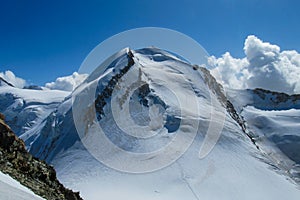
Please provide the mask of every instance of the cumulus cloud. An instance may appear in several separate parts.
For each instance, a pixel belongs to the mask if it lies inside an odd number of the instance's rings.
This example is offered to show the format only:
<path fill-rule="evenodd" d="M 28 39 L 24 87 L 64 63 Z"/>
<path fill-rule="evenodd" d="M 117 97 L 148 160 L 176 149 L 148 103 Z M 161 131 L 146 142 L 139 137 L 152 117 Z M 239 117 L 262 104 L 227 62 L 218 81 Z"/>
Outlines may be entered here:
<path fill-rule="evenodd" d="M 246 57 L 241 59 L 239 58 L 233 58 L 227 51 L 220 59 L 213 56 L 209 58 L 209 64 L 216 67 L 212 70 L 212 74 L 226 87 L 239 89 L 250 88 L 261 88 L 288 93 L 300 93 L 300 54 L 295 51 L 281 51 L 279 46 L 264 42 L 255 36 L 251 35 L 245 40 L 244 49 Z"/>
<path fill-rule="evenodd" d="M 222 85 L 226 87 L 240 89 L 247 87 L 245 81 L 245 76 L 246 78 L 248 72 L 246 68 L 249 64 L 247 59 L 245 58 L 241 59 L 237 59 L 232 57 L 229 52 L 226 52 L 221 58 L 217 58 L 213 56 L 209 57 L 209 64 L 217 67 L 212 70 L 212 74 L 220 81 L 221 81 Z"/>
<path fill-rule="evenodd" d="M 46 83 L 45 86 L 46 88 L 54 90 L 72 91 L 82 82 L 85 80 L 88 75 L 86 74 L 79 74 L 76 72 L 75 71 L 72 75 L 63 77 L 60 77 L 55 80 L 55 82 Z"/>
<path fill-rule="evenodd" d="M 23 79 L 15 76 L 15 74 L 11 71 L 8 70 L 4 72 L 0 72 L 0 77 L 2 78 L 9 83 L 18 88 L 22 88 L 26 85 L 26 81 Z"/>

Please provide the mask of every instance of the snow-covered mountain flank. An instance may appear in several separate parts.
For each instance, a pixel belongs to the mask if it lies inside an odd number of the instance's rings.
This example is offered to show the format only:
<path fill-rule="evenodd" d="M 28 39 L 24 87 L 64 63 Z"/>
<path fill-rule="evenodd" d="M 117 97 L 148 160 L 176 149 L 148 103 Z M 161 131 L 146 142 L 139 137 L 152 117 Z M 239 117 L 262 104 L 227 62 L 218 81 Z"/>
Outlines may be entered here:
<path fill-rule="evenodd" d="M 21 89 L 5 83 L 0 86 L 0 111 L 6 115 L 8 123 L 18 136 L 24 140 L 27 149 L 35 156 L 53 165 L 61 182 L 69 188 L 79 191 L 84 199 L 173 199 L 209 199 L 298 199 L 300 195 L 299 184 L 299 144 L 300 100 L 299 95 L 289 95 L 260 89 L 252 90 L 224 90 L 207 69 L 190 64 L 174 55 L 161 49 L 149 48 L 134 50 L 126 48 L 115 54 L 95 70 L 71 91 Z"/>

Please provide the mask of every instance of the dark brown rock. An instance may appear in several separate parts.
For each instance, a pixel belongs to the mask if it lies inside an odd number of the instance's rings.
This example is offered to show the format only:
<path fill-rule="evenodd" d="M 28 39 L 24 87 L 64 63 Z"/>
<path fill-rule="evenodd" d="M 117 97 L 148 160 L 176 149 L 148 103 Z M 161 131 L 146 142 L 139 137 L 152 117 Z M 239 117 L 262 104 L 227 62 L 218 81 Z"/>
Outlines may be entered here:
<path fill-rule="evenodd" d="M 24 142 L 15 135 L 10 128 L 4 121 L 4 117 L 1 113 L 0 126 L 0 171 L 9 175 L 20 182 L 23 185 L 29 188 L 36 194 L 46 199 L 53 200 L 82 200 L 78 192 L 74 192 L 66 188 L 58 181 L 56 177 L 56 173 L 53 167 L 48 165 L 44 162 L 34 157 L 26 151 L 25 147 Z"/>

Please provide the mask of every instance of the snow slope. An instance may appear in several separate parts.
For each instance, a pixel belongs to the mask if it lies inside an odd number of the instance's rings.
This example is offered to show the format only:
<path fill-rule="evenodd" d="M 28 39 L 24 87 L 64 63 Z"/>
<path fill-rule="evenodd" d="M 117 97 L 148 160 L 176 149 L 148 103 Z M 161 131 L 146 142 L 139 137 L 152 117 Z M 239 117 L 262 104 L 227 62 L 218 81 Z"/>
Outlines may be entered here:
<path fill-rule="evenodd" d="M 17 200 L 15 199 L 24 200 L 41 200 L 44 199 L 40 197 L 35 194 L 30 190 L 24 186 L 19 183 L 19 182 L 7 175 L 0 172 L 0 199 L 11 200 Z"/>
<path fill-rule="evenodd" d="M 299 95 L 292 95 L 292 96 L 281 93 L 272 92 L 260 89 L 254 90 L 228 90 L 229 97 L 239 108 L 241 114 L 246 122 L 248 129 L 255 138 L 257 144 L 282 167 L 286 170 L 298 181 L 300 176 L 300 100 Z"/>

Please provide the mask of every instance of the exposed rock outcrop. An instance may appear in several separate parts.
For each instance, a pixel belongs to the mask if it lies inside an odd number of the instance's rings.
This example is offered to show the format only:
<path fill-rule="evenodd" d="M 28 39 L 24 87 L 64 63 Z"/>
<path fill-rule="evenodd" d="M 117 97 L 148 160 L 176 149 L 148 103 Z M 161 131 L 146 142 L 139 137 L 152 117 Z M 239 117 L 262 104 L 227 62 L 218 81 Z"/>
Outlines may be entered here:
<path fill-rule="evenodd" d="M 203 67 L 199 67 L 204 76 L 204 80 L 212 92 L 216 94 L 219 100 L 223 105 L 226 109 L 230 116 L 238 123 L 242 130 L 250 139 L 256 147 L 256 148 L 260 149 L 259 148 L 255 142 L 255 139 L 252 133 L 248 132 L 246 128 L 245 122 L 242 116 L 239 115 L 236 110 L 232 103 L 228 99 L 225 95 L 225 93 L 222 85 L 218 83 L 214 76 L 212 76 L 209 70 Z"/>
<path fill-rule="evenodd" d="M 55 170 L 44 162 L 36 158 L 29 154 L 25 148 L 24 142 L 15 135 L 10 128 L 4 121 L 4 116 L 0 113 L 0 171 L 9 175 L 20 182 L 23 185 L 30 189 L 36 194 L 46 199 L 53 200 L 78 200 L 82 199 L 78 192 L 74 192 L 64 187 L 57 179 Z"/>

